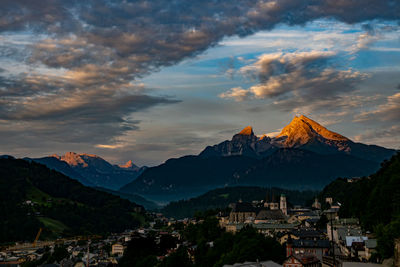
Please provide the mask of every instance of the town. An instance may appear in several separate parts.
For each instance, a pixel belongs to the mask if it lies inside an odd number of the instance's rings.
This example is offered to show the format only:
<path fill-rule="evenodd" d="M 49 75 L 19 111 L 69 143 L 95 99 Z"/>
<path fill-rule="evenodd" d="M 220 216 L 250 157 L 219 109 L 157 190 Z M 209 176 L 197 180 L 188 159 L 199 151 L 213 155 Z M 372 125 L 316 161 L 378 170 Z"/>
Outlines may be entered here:
<path fill-rule="evenodd" d="M 220 211 L 212 216 L 217 220 L 220 228 L 229 233 L 236 234 L 246 228 L 253 228 L 258 233 L 276 240 L 286 249 L 285 258 L 282 264 L 270 261 L 247 262 L 224 266 L 312 267 L 325 266 L 337 267 L 348 266 L 369 266 L 368 264 L 379 262 L 376 256 L 377 241 L 372 233 L 362 231 L 358 220 L 354 218 L 339 218 L 339 212 L 341 204 L 334 201 L 333 197 L 328 197 L 321 202 L 316 198 L 311 207 L 294 206 L 289 209 L 286 197 L 283 193 L 280 197 L 272 196 L 260 201 L 244 202 L 240 200 L 229 205 L 229 211 Z M 148 212 L 151 222 L 145 227 L 112 234 L 106 237 L 96 236 L 84 236 L 47 241 L 40 241 L 40 230 L 34 242 L 20 243 L 1 248 L 0 257 L 0 266 L 27 266 L 31 263 L 41 266 L 81 267 L 90 266 L 118 266 L 131 241 L 151 238 L 158 246 L 162 247 L 161 254 L 157 256 L 157 261 L 162 261 L 180 248 L 185 250 L 189 259 L 193 262 L 196 253 L 197 245 L 186 238 L 183 231 L 190 226 L 203 224 L 204 218 L 189 218 L 178 220 L 167 218 L 160 213 Z M 395 260 L 399 265 L 400 241 L 396 240 L 397 252 Z M 207 240 L 207 245 L 213 247 L 213 240 Z M 50 260 L 54 262 L 40 265 Z"/>

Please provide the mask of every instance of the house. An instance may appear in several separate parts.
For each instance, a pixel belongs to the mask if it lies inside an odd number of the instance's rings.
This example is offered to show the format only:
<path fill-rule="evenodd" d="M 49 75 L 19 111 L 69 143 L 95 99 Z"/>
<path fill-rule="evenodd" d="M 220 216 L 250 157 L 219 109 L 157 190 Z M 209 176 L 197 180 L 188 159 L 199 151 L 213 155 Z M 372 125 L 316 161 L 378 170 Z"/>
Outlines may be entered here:
<path fill-rule="evenodd" d="M 113 244 L 112 247 L 112 253 L 110 254 L 115 255 L 122 256 L 124 252 L 124 246 L 122 244 L 116 243 L 117 244 Z"/>
<path fill-rule="evenodd" d="M 298 224 L 293 224 L 283 223 L 279 224 L 275 223 L 260 223 L 258 224 L 254 224 L 252 225 L 258 232 L 263 234 L 266 236 L 270 236 L 272 237 L 278 234 L 282 233 L 286 233 L 292 231 L 297 227 L 298 227 Z"/>
<path fill-rule="evenodd" d="M 356 258 L 360 260 L 361 262 L 364 258 L 365 260 L 365 249 L 364 242 L 359 242 L 356 241 L 352 242 L 350 249 L 351 249 L 351 256 L 352 258 Z"/>
<path fill-rule="evenodd" d="M 358 219 L 350 218 L 342 218 L 344 219 L 340 219 L 333 221 L 333 237 L 335 242 L 338 243 L 341 241 L 345 242 L 344 241 L 346 236 L 358 236 L 362 235 L 361 228 L 360 228 Z M 327 229 L 328 237 L 331 241 L 331 224 L 327 222 Z"/>
<path fill-rule="evenodd" d="M 288 240 L 289 236 L 289 234 L 292 239 L 315 240 L 325 239 L 325 234 L 317 230 L 312 229 L 308 228 L 302 228 L 295 230 L 285 234 L 279 238 L 281 239 L 278 241 L 282 244 L 283 244 Z"/>
<path fill-rule="evenodd" d="M 288 220 L 288 223 L 301 223 L 301 222 L 298 218 L 296 214 L 292 215 L 288 218 L 287 222 Z"/>
<path fill-rule="evenodd" d="M 309 228 L 313 228 L 317 226 L 317 222 L 318 223 L 320 219 L 318 218 L 319 219 L 315 218 L 308 218 L 310 219 L 306 219 L 304 222 L 304 225 Z"/>
<path fill-rule="evenodd" d="M 258 224 L 259 223 L 280 223 L 284 222 L 286 218 L 285 219 L 284 213 L 280 210 L 267 210 L 263 209 L 259 211 L 255 218 L 255 219 L 254 223 Z"/>
<path fill-rule="evenodd" d="M 266 261 L 262 262 L 252 262 L 236 263 L 232 265 L 225 265 L 222 267 L 281 267 L 283 266 L 279 264 L 272 261 Z"/>
<path fill-rule="evenodd" d="M 315 255 L 311 254 L 304 253 L 300 254 L 301 253 L 297 254 L 293 246 L 293 242 L 296 241 L 296 242 L 300 240 L 292 240 L 290 236 L 289 237 L 288 241 L 286 244 L 286 255 L 287 257 L 283 264 L 283 267 L 321 267 L 321 262 Z"/>
<path fill-rule="evenodd" d="M 312 219 L 318 221 L 320 218 L 320 216 L 318 212 L 316 211 L 305 210 L 303 211 L 295 211 L 297 212 L 290 211 L 291 215 L 292 214 L 288 220 L 289 223 L 300 222 L 301 222 Z"/>
<path fill-rule="evenodd" d="M 291 255 L 284 261 L 283 266 L 284 267 L 320 267 L 322 266 L 320 260 L 316 257 L 313 255 Z"/>
<path fill-rule="evenodd" d="M 364 236 L 346 236 L 345 238 L 346 242 L 346 246 L 349 247 L 351 247 L 354 242 L 360 243 L 364 243 L 364 241 L 368 240 L 368 237 Z"/>
<path fill-rule="evenodd" d="M 299 239 L 297 240 L 292 240 L 292 250 L 294 255 L 301 255 L 303 254 L 312 255 L 316 256 L 322 263 L 322 260 L 323 256 L 327 256 L 329 251 L 330 245 L 330 241 L 325 239 L 313 240 Z"/>

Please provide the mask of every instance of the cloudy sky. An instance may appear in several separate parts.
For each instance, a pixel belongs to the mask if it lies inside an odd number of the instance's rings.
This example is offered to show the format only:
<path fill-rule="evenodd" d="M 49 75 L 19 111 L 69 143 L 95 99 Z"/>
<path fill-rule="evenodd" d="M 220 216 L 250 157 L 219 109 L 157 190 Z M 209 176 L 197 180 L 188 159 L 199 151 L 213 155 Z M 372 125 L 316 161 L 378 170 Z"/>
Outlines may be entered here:
<path fill-rule="evenodd" d="M 295 114 L 303 114 L 356 141 L 400 149 L 400 2 L 396 0 L 241 0 L 233 1 L 211 0 L 155 0 L 151 1 L 65 0 L 2 0 L 0 11 L 0 154 L 36 157 L 71 151 L 97 154 L 114 163 L 121 163 L 131 159 L 139 165 L 156 165 L 169 158 L 198 153 L 205 147 L 226 140 L 246 125 L 253 125 L 256 134 L 274 134 L 291 121 Z"/>

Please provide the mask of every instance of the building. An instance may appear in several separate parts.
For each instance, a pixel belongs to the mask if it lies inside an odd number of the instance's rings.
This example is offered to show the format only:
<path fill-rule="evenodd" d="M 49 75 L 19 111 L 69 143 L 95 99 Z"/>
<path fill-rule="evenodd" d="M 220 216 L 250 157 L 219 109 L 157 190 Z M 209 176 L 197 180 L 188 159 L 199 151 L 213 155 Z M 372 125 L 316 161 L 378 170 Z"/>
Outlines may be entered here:
<path fill-rule="evenodd" d="M 256 216 L 255 220 L 254 221 L 255 224 L 264 223 L 281 223 L 285 222 L 286 219 L 283 212 L 280 210 L 271 210 L 261 209 Z"/>
<path fill-rule="evenodd" d="M 320 204 L 317 198 L 315 198 L 313 205 L 312 203 L 312 208 L 319 210 L 321 209 L 321 202 Z"/>
<path fill-rule="evenodd" d="M 308 228 L 302 228 L 289 232 L 291 233 L 287 233 L 280 237 L 280 238 L 279 242 L 282 244 L 286 243 L 289 238 L 289 234 L 291 239 L 296 239 L 296 240 L 300 239 L 307 240 L 320 240 L 325 239 L 325 234 L 317 230 L 312 229 Z"/>
<path fill-rule="evenodd" d="M 331 205 L 332 205 L 333 201 L 333 198 L 331 197 L 326 197 L 325 200 L 325 202 Z"/>
<path fill-rule="evenodd" d="M 233 205 L 233 206 L 229 216 L 229 222 L 232 223 L 243 223 L 247 221 L 250 221 L 255 219 L 257 214 L 257 208 L 255 207 L 250 203 L 243 202 L 239 202 L 234 204 Z"/>
<path fill-rule="evenodd" d="M 369 239 L 365 241 L 365 256 L 368 261 L 371 258 L 372 254 L 376 252 L 377 242 L 377 240 L 375 239 Z"/>
<path fill-rule="evenodd" d="M 283 266 L 279 264 L 272 261 L 266 261 L 262 262 L 252 262 L 236 263 L 232 265 L 225 265 L 222 267 L 281 267 Z"/>
<path fill-rule="evenodd" d="M 252 223 L 248 224 L 242 223 L 228 223 L 225 227 L 226 231 L 229 232 L 235 233 L 239 231 L 244 227 L 247 225 L 249 225 L 256 229 L 258 232 L 263 234 L 266 236 L 274 236 L 280 233 L 287 233 L 294 230 L 299 225 L 297 224 L 291 224 L 283 223 L 285 224 L 267 223 L 262 223 L 256 224 Z"/>
<path fill-rule="evenodd" d="M 338 243 L 341 241 L 345 242 L 345 237 L 348 236 L 361 236 L 362 234 L 361 228 L 360 228 L 358 219 L 350 218 L 343 218 L 345 219 L 340 219 L 333 221 L 333 237 L 335 242 Z M 331 240 L 331 224 L 329 223 L 328 222 L 327 227 L 328 238 Z"/>
<path fill-rule="evenodd" d="M 284 267 L 320 267 L 322 266 L 320 260 L 313 255 L 291 255 L 284 261 L 283 266 Z"/>
<path fill-rule="evenodd" d="M 273 194 L 270 200 L 269 200 L 267 195 L 266 200 L 264 203 L 264 208 L 267 208 L 271 210 L 276 210 L 280 209 L 285 216 L 288 214 L 287 211 L 287 203 L 286 196 L 283 194 L 280 195 L 279 202 L 278 202 L 277 198 L 273 197 L 275 196 Z"/>
<path fill-rule="evenodd" d="M 289 217 L 288 222 L 291 223 L 298 222 L 302 222 L 308 220 L 314 220 L 318 221 L 320 218 L 319 212 L 315 211 L 306 210 L 301 212 L 296 212 L 294 214 L 291 210 L 290 213 L 293 214 Z"/>
<path fill-rule="evenodd" d="M 124 252 L 124 246 L 122 244 L 116 243 L 117 244 L 113 244 L 112 247 L 112 255 L 115 255 L 122 256 Z"/>
<path fill-rule="evenodd" d="M 261 262 L 252 262 L 236 263 L 232 265 L 225 264 L 223 267 L 281 267 L 283 266 L 275 262 L 271 261 L 263 261 Z"/>
<path fill-rule="evenodd" d="M 312 255 L 316 256 L 322 263 L 322 260 L 323 256 L 327 256 L 329 251 L 330 245 L 330 241 L 325 239 L 313 240 L 297 239 L 299 240 L 292 240 L 292 250 L 294 255 L 301 255 L 303 254 Z"/>
<path fill-rule="evenodd" d="M 282 208 L 279 208 L 279 203 L 270 203 L 266 202 L 260 206 L 258 202 L 254 203 L 238 202 L 231 205 L 232 209 L 229 215 L 228 223 L 282 223 L 286 221 L 287 209 L 286 197 L 282 196 L 280 201 Z"/>
<path fill-rule="evenodd" d="M 286 255 L 287 257 L 283 264 L 283 267 L 321 267 L 321 262 L 315 255 L 311 254 L 304 253 L 302 254 L 295 254 L 295 251 L 293 245 L 293 241 L 289 235 L 289 238 L 286 244 Z M 294 241 L 298 241 L 300 240 L 296 240 Z"/>

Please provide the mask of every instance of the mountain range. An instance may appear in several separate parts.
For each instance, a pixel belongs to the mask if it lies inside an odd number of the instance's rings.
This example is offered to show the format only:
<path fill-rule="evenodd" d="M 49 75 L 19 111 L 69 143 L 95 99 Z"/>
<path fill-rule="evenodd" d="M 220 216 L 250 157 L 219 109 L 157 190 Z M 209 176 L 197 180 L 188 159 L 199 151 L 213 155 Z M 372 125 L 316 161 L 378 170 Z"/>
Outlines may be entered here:
<path fill-rule="evenodd" d="M 136 166 L 131 160 L 123 165 L 114 165 L 95 155 L 69 152 L 62 156 L 56 155 L 41 158 L 29 159 L 47 166 L 77 180 L 85 185 L 104 190 L 128 199 L 133 199 L 147 208 L 158 206 L 153 203 L 147 201 L 142 201 L 140 196 L 157 201 L 163 202 L 196 196 L 216 188 L 241 185 L 250 186 L 278 187 L 290 189 L 311 190 L 319 190 L 337 177 L 349 177 L 366 176 L 376 171 L 382 161 L 391 157 L 397 151 L 374 145 L 368 145 L 354 142 L 341 134 L 331 131 L 308 117 L 302 115 L 296 117 L 275 137 L 264 135 L 259 137 L 255 135 L 252 127 L 248 126 L 228 140 L 212 146 L 208 146 L 197 155 L 184 156 L 180 158 L 169 159 L 161 165 L 149 168 Z"/>
<path fill-rule="evenodd" d="M 80 182 L 85 185 L 93 187 L 101 187 L 113 190 L 117 190 L 121 187 L 131 182 L 139 176 L 147 167 L 137 167 L 132 161 L 128 161 L 126 164 L 120 165 L 113 165 L 108 162 L 99 156 L 88 154 L 78 154 L 73 152 L 69 152 L 61 156 L 55 154 L 47 157 L 31 159 L 26 158 L 27 160 L 31 160 L 45 165 L 50 168 L 58 171 Z"/>
<path fill-rule="evenodd" d="M 357 143 L 344 136 L 329 130 L 313 120 L 302 115 L 294 117 L 290 124 L 283 128 L 280 134 L 275 137 L 263 136 L 257 137 L 250 126 L 246 127 L 232 138 L 219 144 L 206 147 L 198 156 L 186 156 L 175 159 L 170 159 L 158 166 L 146 169 L 136 180 L 122 187 L 120 191 L 126 193 L 136 193 L 152 199 L 167 201 L 190 197 L 197 195 L 218 187 L 243 185 L 291 188 L 292 189 L 320 189 L 334 179 L 340 177 L 366 176 L 376 171 L 383 160 L 391 157 L 397 151 L 378 146 Z"/>

